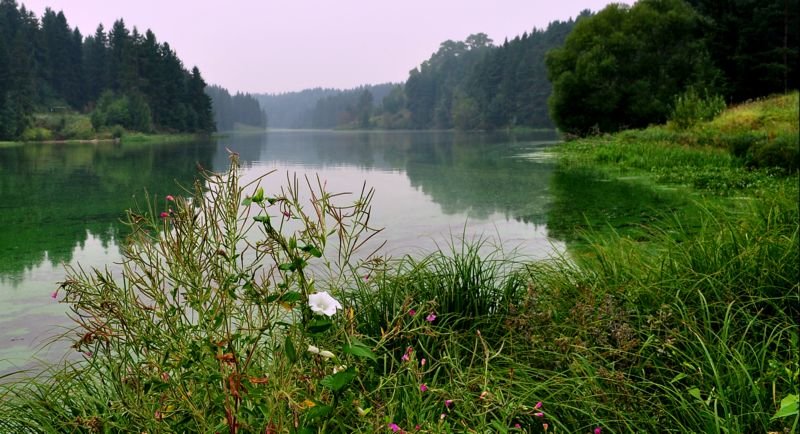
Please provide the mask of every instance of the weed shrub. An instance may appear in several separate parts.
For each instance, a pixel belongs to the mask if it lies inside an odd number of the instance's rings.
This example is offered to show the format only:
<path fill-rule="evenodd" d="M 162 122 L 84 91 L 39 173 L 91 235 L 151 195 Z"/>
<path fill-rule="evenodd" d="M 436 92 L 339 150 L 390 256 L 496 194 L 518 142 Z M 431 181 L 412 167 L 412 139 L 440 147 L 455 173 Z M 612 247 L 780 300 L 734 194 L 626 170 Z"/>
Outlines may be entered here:
<path fill-rule="evenodd" d="M 669 117 L 669 123 L 680 130 L 687 129 L 700 122 L 709 121 L 721 113 L 726 107 L 723 97 L 718 95 L 710 95 L 707 90 L 703 90 L 702 94 L 693 88 L 689 88 L 686 92 L 675 97 L 672 110 Z"/>

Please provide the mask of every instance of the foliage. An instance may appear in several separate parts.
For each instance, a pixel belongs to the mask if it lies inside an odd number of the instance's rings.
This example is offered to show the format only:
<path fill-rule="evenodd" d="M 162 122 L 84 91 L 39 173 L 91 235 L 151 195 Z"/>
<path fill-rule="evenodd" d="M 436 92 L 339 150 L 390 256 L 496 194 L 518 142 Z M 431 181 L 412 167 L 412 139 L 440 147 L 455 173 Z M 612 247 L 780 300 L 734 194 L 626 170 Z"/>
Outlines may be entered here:
<path fill-rule="evenodd" d="M 558 128 L 567 133 L 584 135 L 593 131 L 612 132 L 627 128 L 636 128 L 666 121 L 673 98 L 689 87 L 708 88 L 713 94 L 719 73 L 712 64 L 702 37 L 699 16 L 682 0 L 645 0 L 632 5 L 611 4 L 595 15 L 579 21 L 567 38 L 564 46 L 549 53 L 547 59 L 548 74 L 553 84 L 553 93 L 549 100 L 551 114 Z"/>
<path fill-rule="evenodd" d="M 709 121 L 721 113 L 726 107 L 724 99 L 718 95 L 709 95 L 707 89 L 702 96 L 693 88 L 689 88 L 688 90 L 674 98 L 674 103 L 669 118 L 669 122 L 679 129 L 685 129 L 690 127 L 701 121 Z"/>

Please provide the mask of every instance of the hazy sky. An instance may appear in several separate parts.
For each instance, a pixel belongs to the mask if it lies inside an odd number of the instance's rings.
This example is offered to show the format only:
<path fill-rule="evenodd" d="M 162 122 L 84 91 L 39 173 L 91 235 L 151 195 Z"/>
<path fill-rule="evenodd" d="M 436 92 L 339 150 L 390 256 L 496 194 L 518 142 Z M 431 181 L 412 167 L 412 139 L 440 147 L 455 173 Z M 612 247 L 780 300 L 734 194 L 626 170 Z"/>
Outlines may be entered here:
<path fill-rule="evenodd" d="M 229 0 L 16 0 L 40 17 L 48 5 L 56 11 L 63 10 L 71 27 L 79 27 L 84 36 L 93 33 L 100 22 L 109 30 L 115 19 L 122 17 L 129 29 L 135 26 L 142 32 L 150 27 L 160 41 L 168 42 L 188 68 L 198 66 L 207 82 L 235 90 L 251 92 L 283 92 L 319 86 L 345 88 L 391 81 L 398 82 L 406 79 L 409 71 L 426 59 L 447 39 L 462 40 L 471 33 L 485 32 L 497 43 L 553 21 L 575 17 L 582 9 L 599 10 L 611 1 L 605 0 L 415 0 L 390 1 L 378 0 Z"/>

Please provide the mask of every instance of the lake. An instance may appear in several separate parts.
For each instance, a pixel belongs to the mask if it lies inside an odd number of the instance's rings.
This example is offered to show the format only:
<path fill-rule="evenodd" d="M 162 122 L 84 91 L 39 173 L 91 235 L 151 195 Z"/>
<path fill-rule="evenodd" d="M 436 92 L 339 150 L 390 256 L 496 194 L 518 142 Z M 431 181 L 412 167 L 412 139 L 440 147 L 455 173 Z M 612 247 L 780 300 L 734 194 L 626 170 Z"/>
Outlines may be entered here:
<path fill-rule="evenodd" d="M 64 352 L 64 345 L 42 348 L 48 337 L 64 332 L 71 324 L 65 307 L 49 297 L 64 277 L 64 266 L 107 267 L 114 272 L 121 257 L 117 244 L 125 236 L 124 211 L 145 199 L 145 192 L 156 198 L 179 192 L 178 184 L 190 187 L 199 166 L 216 171 L 228 169 L 228 149 L 239 153 L 245 181 L 276 170 L 261 183 L 267 192 L 278 190 L 289 174 L 320 176 L 331 192 L 359 192 L 364 182 L 375 189 L 371 224 L 386 229 L 379 235 L 385 242 L 384 255 L 421 254 L 464 234 L 468 239 L 487 238 L 495 245 L 535 261 L 566 249 L 548 230 L 548 213 L 553 205 L 551 183 L 556 163 L 548 156 L 548 147 L 559 140 L 553 132 L 509 136 L 501 133 L 405 132 L 270 131 L 264 134 L 235 135 L 217 139 L 187 143 L 145 144 L 35 144 L 0 149 L 0 373 L 21 366 L 29 366 L 37 359 L 56 361 Z"/>

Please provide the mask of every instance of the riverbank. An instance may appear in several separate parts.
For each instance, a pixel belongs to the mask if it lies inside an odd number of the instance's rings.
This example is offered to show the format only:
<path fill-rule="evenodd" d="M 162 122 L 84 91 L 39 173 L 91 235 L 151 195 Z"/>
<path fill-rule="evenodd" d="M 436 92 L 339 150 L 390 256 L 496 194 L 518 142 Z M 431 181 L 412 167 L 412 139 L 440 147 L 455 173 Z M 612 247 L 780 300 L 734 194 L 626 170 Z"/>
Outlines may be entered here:
<path fill-rule="evenodd" d="M 743 432 L 796 431 L 798 420 L 790 405 L 798 385 L 798 173 L 790 168 L 759 167 L 756 147 L 774 145 L 775 138 L 753 122 L 748 129 L 729 133 L 727 144 L 708 142 L 729 125 L 720 121 L 741 108 L 733 108 L 715 120 L 684 131 L 665 126 L 567 142 L 557 148 L 559 166 L 550 186 L 556 197 L 546 223 L 551 236 L 568 241 L 570 256 L 533 263 L 501 254 L 481 255 L 479 246 L 455 242 L 423 257 L 349 264 L 332 272 L 333 281 L 306 279 L 333 234 L 347 234 L 318 220 L 322 209 L 359 219 L 346 226 L 359 233 L 369 215 L 369 195 L 331 208 L 336 195 L 317 192 L 316 208 L 304 210 L 289 185 L 280 193 L 249 186 L 240 194 L 234 178 L 209 176 L 210 186 L 190 199 L 164 198 L 163 208 L 131 215 L 138 237 L 161 232 L 159 248 L 128 248 L 127 287 L 92 273 L 73 273 L 56 296 L 86 316 L 75 343 L 83 362 L 53 371 L 49 379 L 0 384 L 0 410 L 8 427 L 48 432 L 68 429 L 105 431 L 334 432 Z M 236 245 L 242 235 L 235 213 L 242 202 L 251 206 L 247 220 L 260 228 L 270 258 L 249 262 Z M 770 99 L 747 107 L 752 119 L 775 119 L 772 108 L 784 104 Z M 746 133 L 751 157 L 734 155 L 728 146 Z M 307 230 L 281 234 L 278 222 L 291 218 Z M 327 291 L 335 301 L 309 298 L 314 291 Z M 785 104 L 777 117 L 790 119 L 793 104 Z M 786 122 L 785 134 L 797 134 L 797 123 Z"/>

